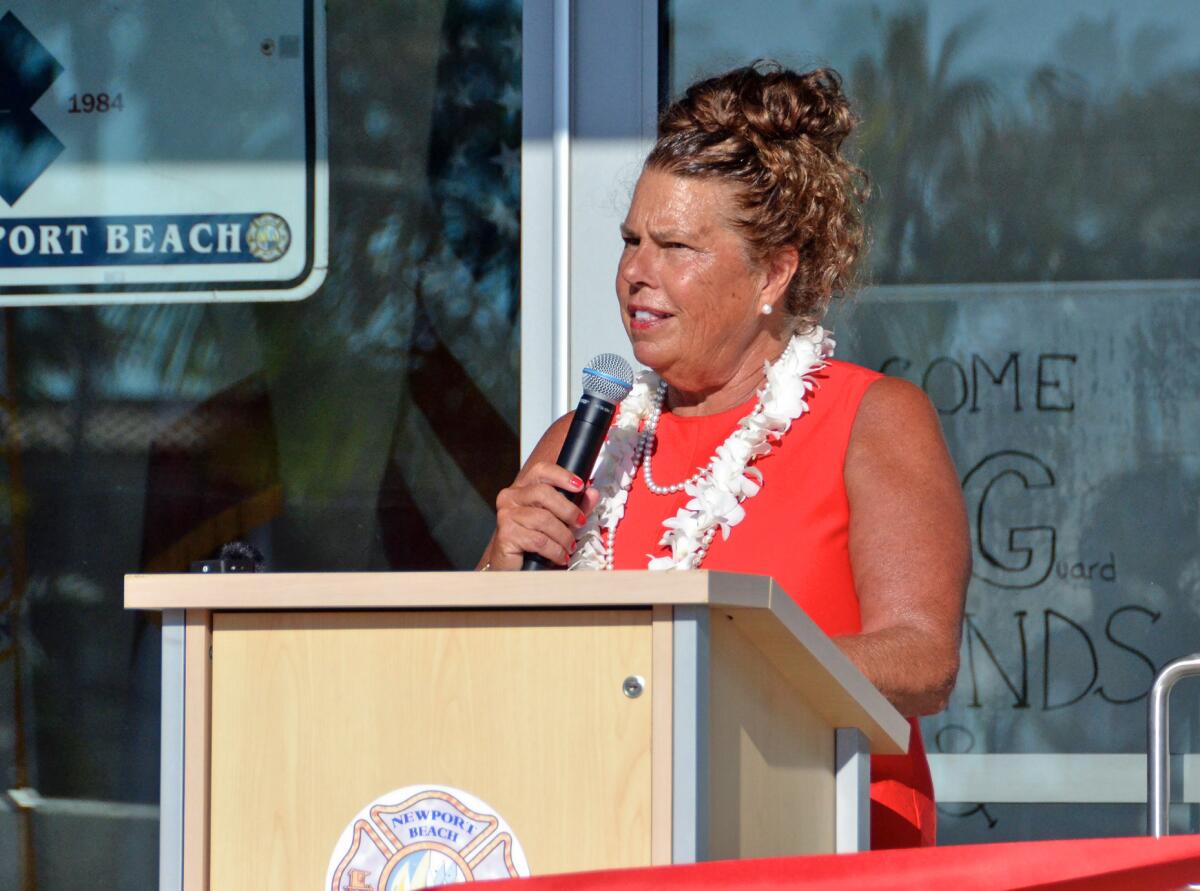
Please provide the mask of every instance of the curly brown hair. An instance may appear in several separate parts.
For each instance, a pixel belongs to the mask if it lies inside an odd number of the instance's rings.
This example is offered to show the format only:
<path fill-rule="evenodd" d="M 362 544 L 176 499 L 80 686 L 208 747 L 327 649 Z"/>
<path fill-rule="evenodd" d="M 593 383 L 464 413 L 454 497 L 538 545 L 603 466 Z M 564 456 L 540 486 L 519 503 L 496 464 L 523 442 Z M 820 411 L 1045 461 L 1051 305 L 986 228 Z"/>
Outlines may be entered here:
<path fill-rule="evenodd" d="M 799 266 L 786 294 L 785 309 L 797 328 L 811 327 L 822 319 L 834 294 L 846 293 L 854 286 L 854 267 L 864 242 L 862 206 L 867 194 L 867 174 L 841 155 L 842 144 L 856 124 L 838 74 L 827 67 L 799 74 L 767 60 L 695 83 L 660 116 L 657 141 L 647 158 L 644 167 L 686 177 L 724 180 L 738 185 L 738 214 L 733 221 L 744 234 L 752 262 L 761 262 L 781 248 L 792 245 L 799 255 Z"/>

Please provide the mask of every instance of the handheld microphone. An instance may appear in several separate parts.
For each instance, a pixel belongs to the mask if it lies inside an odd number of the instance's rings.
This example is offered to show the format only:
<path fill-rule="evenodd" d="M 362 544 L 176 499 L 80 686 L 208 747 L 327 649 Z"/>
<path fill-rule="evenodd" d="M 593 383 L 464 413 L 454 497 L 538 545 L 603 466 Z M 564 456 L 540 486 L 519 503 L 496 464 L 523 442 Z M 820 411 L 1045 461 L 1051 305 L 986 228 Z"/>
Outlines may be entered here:
<path fill-rule="evenodd" d="M 616 354 L 606 353 L 595 356 L 583 371 L 583 395 L 580 400 L 556 462 L 560 466 L 586 482 L 590 476 L 610 426 L 616 407 L 629 393 L 632 387 L 633 371 L 628 362 Z M 539 555 L 526 553 L 521 570 L 555 569 L 559 567 Z M 559 489 L 573 504 L 580 504 L 584 492 L 575 493 Z"/>

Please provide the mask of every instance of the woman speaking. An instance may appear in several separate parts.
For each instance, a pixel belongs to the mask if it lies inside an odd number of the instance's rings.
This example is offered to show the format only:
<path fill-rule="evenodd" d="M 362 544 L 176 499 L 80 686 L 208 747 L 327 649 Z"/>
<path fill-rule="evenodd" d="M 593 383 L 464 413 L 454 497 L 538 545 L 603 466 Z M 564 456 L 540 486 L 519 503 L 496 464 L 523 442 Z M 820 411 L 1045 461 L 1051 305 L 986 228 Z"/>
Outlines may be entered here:
<path fill-rule="evenodd" d="M 590 482 L 578 479 L 554 463 L 571 420 L 566 415 L 547 431 L 512 485 L 497 496 L 497 527 L 480 567 L 518 570 L 527 551 L 575 569 L 714 569 L 770 575 L 777 581 L 902 713 L 911 719 L 943 709 L 956 678 L 962 605 L 969 569 L 967 523 L 956 475 L 929 400 L 912 384 L 831 358 L 834 344 L 820 324 L 834 294 L 846 293 L 863 240 L 861 171 L 839 153 L 855 122 L 834 71 L 798 73 L 761 63 L 695 84 L 665 112 L 620 231 L 624 244 L 615 282 L 620 313 L 637 361 L 647 367 L 621 405 Z M 875 848 L 932 844 L 936 835 L 932 788 L 919 730 L 915 720 L 908 755 L 872 758 L 872 841 Z M 585 493 L 579 508 L 555 488 Z"/>

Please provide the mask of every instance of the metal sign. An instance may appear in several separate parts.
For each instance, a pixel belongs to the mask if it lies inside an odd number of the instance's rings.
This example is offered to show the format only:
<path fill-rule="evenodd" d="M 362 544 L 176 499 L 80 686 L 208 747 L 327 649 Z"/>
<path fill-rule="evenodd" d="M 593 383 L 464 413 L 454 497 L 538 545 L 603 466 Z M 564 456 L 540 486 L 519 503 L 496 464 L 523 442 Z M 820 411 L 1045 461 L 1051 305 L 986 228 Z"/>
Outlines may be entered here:
<path fill-rule="evenodd" d="M 171 1 L 47 4 L 42 0 L 0 1 L 0 305 L 19 306 L 59 303 L 171 302 L 302 299 L 321 286 L 327 266 L 327 193 L 324 4 L 309 0 L 268 0 L 251 4 L 217 0 L 180 4 Z"/>

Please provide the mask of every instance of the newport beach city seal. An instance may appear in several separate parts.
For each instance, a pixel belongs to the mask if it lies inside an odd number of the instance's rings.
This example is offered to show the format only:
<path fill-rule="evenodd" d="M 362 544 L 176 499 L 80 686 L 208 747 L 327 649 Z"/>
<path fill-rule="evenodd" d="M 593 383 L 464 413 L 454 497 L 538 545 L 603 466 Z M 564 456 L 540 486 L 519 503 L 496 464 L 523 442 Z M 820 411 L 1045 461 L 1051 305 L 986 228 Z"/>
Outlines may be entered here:
<path fill-rule="evenodd" d="M 531 875 L 522 848 L 505 821 L 482 801 L 467 793 L 444 786 L 408 786 L 385 794 L 362 809 L 343 832 L 331 856 L 324 887 L 329 891 L 411 891 L 453 883 Z"/>
<path fill-rule="evenodd" d="M 252 256 L 264 262 L 272 262 L 282 257 L 290 247 L 291 239 L 290 228 L 285 220 L 277 214 L 265 213 L 253 218 L 248 227 L 246 237 L 248 250 Z"/>

